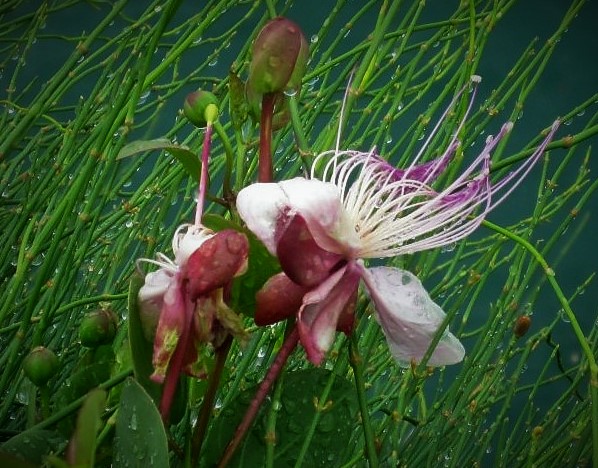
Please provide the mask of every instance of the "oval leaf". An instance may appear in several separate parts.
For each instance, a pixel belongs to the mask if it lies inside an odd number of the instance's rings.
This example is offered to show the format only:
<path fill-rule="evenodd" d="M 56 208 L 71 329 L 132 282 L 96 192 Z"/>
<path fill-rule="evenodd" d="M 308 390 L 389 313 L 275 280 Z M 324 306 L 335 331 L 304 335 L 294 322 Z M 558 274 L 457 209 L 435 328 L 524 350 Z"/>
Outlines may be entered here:
<path fill-rule="evenodd" d="M 142 140 L 134 141 L 124 146 L 119 152 L 117 159 L 122 159 L 144 152 L 155 150 L 164 150 L 171 154 L 178 159 L 185 169 L 194 179 L 199 180 L 200 170 L 200 163 L 199 156 L 188 147 L 183 145 L 176 144 L 165 138 L 150 140 Z"/>
<path fill-rule="evenodd" d="M 114 466 L 144 466 L 169 467 L 167 436 L 160 415 L 152 399 L 144 389 L 134 379 L 127 379 L 122 392 L 115 431 Z"/>

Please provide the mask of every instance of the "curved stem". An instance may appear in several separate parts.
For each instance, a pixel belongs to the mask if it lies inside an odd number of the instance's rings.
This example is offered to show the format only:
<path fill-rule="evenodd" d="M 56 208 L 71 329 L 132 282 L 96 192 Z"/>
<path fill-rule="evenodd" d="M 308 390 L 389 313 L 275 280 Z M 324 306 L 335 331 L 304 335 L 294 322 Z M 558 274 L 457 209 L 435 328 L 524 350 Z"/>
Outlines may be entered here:
<path fill-rule="evenodd" d="M 270 389 L 280 373 L 292 351 L 294 350 L 299 340 L 299 335 L 298 330 L 295 326 L 292 331 L 285 340 L 269 370 L 259 387 L 233 437 L 226 448 L 222 458 L 217 467 L 224 468 L 231 460 L 235 452 L 249 429 L 257 414 Z"/>

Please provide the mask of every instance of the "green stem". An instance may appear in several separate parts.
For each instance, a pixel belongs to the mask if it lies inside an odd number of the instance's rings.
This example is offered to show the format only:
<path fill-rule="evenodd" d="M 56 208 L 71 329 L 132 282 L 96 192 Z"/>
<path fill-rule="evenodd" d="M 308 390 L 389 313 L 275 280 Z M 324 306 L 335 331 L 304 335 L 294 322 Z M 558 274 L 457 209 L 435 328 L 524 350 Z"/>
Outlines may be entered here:
<path fill-rule="evenodd" d="M 214 121 L 213 126 L 224 147 L 226 160 L 225 163 L 225 170 L 223 180 L 223 191 L 224 197 L 227 201 L 232 196 L 231 187 L 231 182 L 233 166 L 233 162 L 235 158 L 235 153 L 228 137 L 222 125 L 218 121 Z"/>
<path fill-rule="evenodd" d="M 486 227 L 499 233 L 512 240 L 527 250 L 541 266 L 544 270 L 547 280 L 552 287 L 568 319 L 576 337 L 589 364 L 590 376 L 589 388 L 591 400 L 592 414 L 592 420 L 593 454 L 594 466 L 598 466 L 598 366 L 589 343 L 585 336 L 569 303 L 555 278 L 555 273 L 539 251 L 528 241 L 510 231 L 486 220 L 482 224 Z"/>
<path fill-rule="evenodd" d="M 365 383 L 363 370 L 363 361 L 359 353 L 357 335 L 352 333 L 349 349 L 349 359 L 354 375 L 357 394 L 361 417 L 361 421 L 364 433 L 365 442 L 366 442 L 367 457 L 371 468 L 375 468 L 379 466 L 374 436 L 368 411 L 365 390 Z"/>
<path fill-rule="evenodd" d="M 293 129 L 300 156 L 303 162 L 304 169 L 309 170 L 311 163 L 308 156 L 309 148 L 300 117 L 298 108 L 296 94 L 288 100 L 291 119 L 291 122 Z"/>
<path fill-rule="evenodd" d="M 29 429 L 34 430 L 44 429 L 51 426 L 78 410 L 80 406 L 84 403 L 87 397 L 87 394 L 78 398 L 64 407 L 59 411 L 38 424 Z M 108 380 L 98 385 L 98 388 L 106 390 L 111 388 L 123 382 L 125 379 L 133 374 L 133 369 L 127 369 Z"/>
<path fill-rule="evenodd" d="M 204 395 L 200 412 L 193 434 L 191 449 L 191 466 L 198 466 L 200 453 L 214 405 L 216 395 L 221 380 L 222 374 L 232 342 L 232 338 L 230 335 L 216 351 L 216 362 L 208 382 L 208 387 Z"/>

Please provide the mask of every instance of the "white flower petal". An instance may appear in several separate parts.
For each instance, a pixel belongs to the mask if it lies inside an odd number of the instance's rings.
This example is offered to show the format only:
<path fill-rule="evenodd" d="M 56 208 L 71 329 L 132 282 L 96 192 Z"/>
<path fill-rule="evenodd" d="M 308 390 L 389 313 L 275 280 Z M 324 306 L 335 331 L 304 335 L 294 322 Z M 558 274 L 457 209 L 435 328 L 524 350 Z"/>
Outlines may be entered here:
<path fill-rule="evenodd" d="M 148 341 L 153 341 L 164 299 L 164 296 L 173 278 L 173 274 L 169 271 L 162 268 L 156 271 L 148 273 L 145 277 L 145 281 L 138 293 L 138 302 L 142 318 L 141 322 L 144 335 Z"/>
<path fill-rule="evenodd" d="M 212 231 L 200 225 L 195 225 L 187 224 L 179 227 L 175 234 L 173 244 L 173 249 L 175 256 L 175 262 L 180 269 L 185 265 L 189 257 L 208 239 L 214 235 Z M 180 232 L 186 230 L 184 233 Z"/>
<path fill-rule="evenodd" d="M 289 208 L 289 199 L 278 183 L 257 183 L 248 186 L 240 191 L 237 196 L 236 202 L 236 206 L 240 216 L 244 220 L 248 227 L 265 245 L 271 254 L 276 255 L 276 244 L 275 237 L 277 225 L 281 218 Z"/>
<path fill-rule="evenodd" d="M 423 358 L 446 315 L 439 306 L 433 302 L 417 277 L 410 272 L 388 267 L 366 268 L 362 275 L 376 308 L 376 317 L 383 330 L 392 354 L 401 365 L 408 365 L 411 360 L 418 362 Z M 449 332 L 447 328 L 427 363 L 431 366 L 439 366 L 458 363 L 463 359 L 465 351 L 458 339 Z"/>

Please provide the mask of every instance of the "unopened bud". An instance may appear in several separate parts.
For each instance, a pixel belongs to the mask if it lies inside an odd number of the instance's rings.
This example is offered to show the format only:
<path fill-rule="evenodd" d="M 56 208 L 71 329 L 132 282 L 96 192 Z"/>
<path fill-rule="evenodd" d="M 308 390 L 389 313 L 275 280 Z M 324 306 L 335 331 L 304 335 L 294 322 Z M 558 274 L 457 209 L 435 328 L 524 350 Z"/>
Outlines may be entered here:
<path fill-rule="evenodd" d="M 201 90 L 198 90 L 187 95 L 184 104 L 184 114 L 191 123 L 198 127 L 204 127 L 209 124 L 212 124 L 218 117 L 219 112 L 218 101 L 215 95 L 209 92 Z"/>
<path fill-rule="evenodd" d="M 109 309 L 100 309 L 87 314 L 83 319 L 80 325 L 79 332 L 81 343 L 84 347 L 94 348 L 112 342 L 116 334 L 117 326 L 117 318 L 114 312 Z"/>
<path fill-rule="evenodd" d="M 54 375 L 58 369 L 59 361 L 55 353 L 49 349 L 42 346 L 40 346 L 33 349 L 26 357 L 23 362 L 23 369 L 26 376 L 38 387 L 45 385 Z"/>
<path fill-rule="evenodd" d="M 289 88 L 298 88 L 304 73 L 308 57 L 308 44 L 299 26 L 287 18 L 277 17 L 266 24 L 259 33 L 253 45 L 253 53 L 249 72 L 248 85 L 255 92 L 259 94 L 282 92 Z"/>

